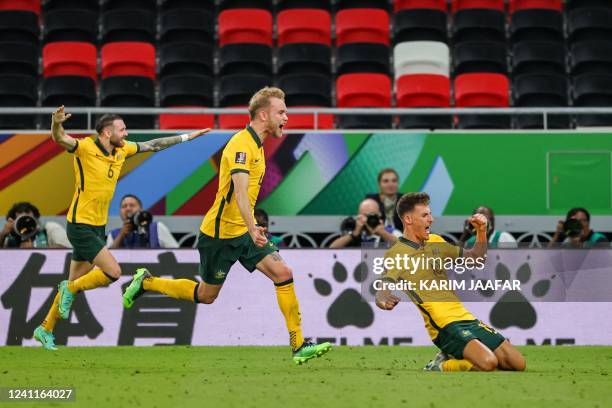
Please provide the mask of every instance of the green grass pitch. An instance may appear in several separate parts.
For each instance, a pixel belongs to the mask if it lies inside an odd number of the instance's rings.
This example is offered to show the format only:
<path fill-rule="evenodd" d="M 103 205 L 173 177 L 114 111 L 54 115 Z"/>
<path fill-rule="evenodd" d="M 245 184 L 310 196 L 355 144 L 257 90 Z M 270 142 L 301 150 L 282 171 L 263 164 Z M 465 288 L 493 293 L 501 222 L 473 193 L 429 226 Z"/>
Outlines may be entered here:
<path fill-rule="evenodd" d="M 527 359 L 528 369 L 525 373 L 504 372 L 482 373 L 441 373 L 423 372 L 422 368 L 436 353 L 435 347 L 336 347 L 324 357 L 312 360 L 301 366 L 293 365 L 287 347 L 209 347 L 162 346 L 158 347 L 62 347 L 56 353 L 28 347 L 0 347 L 0 387 L 61 387 L 72 386 L 76 388 L 76 402 L 56 403 L 57 407 L 118 407 L 254 407 L 430 407 L 612 407 L 612 347 L 555 347 L 537 346 L 519 347 Z M 26 407 L 44 405 L 38 404 L 0 402 L 2 406 Z"/>

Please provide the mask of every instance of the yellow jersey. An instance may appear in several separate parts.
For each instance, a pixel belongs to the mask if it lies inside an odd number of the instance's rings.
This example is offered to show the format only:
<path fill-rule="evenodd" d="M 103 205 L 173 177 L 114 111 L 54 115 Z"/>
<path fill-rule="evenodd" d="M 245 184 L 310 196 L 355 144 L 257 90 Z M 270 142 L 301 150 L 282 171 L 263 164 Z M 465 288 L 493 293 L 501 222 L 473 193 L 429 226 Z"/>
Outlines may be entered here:
<path fill-rule="evenodd" d="M 245 129 L 233 135 L 225 147 L 222 154 L 219 171 L 219 186 L 213 205 L 206 214 L 200 228 L 201 233 L 217 239 L 231 239 L 247 233 L 248 229 L 242 217 L 235 199 L 233 182 L 231 176 L 239 171 L 249 174 L 248 193 L 251 209 L 251 215 L 254 219 L 253 212 L 265 172 L 265 158 L 261 140 L 254 130 L 249 125 Z"/>
<path fill-rule="evenodd" d="M 414 283 L 414 290 L 405 292 L 417 307 L 423 318 L 429 335 L 432 340 L 436 339 L 440 330 L 452 322 L 466 320 L 472 320 L 476 319 L 463 305 L 453 289 L 431 289 L 430 285 L 425 289 L 420 288 L 419 282 L 439 282 L 447 280 L 446 271 L 434 262 L 425 262 L 424 260 L 434 260 L 455 259 L 462 256 L 462 248 L 446 242 L 442 237 L 432 234 L 429 239 L 424 245 L 420 245 L 403 237 L 399 237 L 395 244 L 385 253 L 385 258 L 395 258 L 398 254 L 401 258 L 405 255 L 416 259 L 420 258 L 424 261 L 412 270 L 387 269 L 381 279 L 396 282 L 403 280 Z"/>
<path fill-rule="evenodd" d="M 77 145 L 70 153 L 74 154 L 73 164 L 75 175 L 75 192 L 67 216 L 68 222 L 86 224 L 94 226 L 104 226 L 107 222 L 109 208 L 122 167 L 126 159 L 140 151 L 137 143 L 125 141 L 124 146 L 119 148 L 115 147 L 112 153 L 107 152 L 97 138 L 88 137 L 77 140 Z"/>

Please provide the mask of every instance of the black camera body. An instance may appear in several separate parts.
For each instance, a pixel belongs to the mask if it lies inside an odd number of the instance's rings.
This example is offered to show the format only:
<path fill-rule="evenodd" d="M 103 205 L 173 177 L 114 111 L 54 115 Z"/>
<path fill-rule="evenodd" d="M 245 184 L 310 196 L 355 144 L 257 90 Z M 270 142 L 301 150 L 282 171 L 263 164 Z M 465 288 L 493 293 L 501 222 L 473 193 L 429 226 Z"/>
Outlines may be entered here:
<path fill-rule="evenodd" d="M 380 217 L 378 214 L 374 213 L 369 213 L 365 216 L 367 217 L 366 223 L 372 230 L 379 226 L 381 223 Z"/>
<path fill-rule="evenodd" d="M 26 241 L 34 236 L 38 232 L 40 227 L 37 219 L 30 215 L 23 214 L 16 218 L 14 223 L 13 234 L 22 241 Z"/>
<path fill-rule="evenodd" d="M 340 228 L 341 232 L 345 234 L 351 233 L 356 227 L 356 221 L 354 217 L 350 216 L 342 221 Z M 374 213 L 366 214 L 366 223 L 369 228 L 373 230 L 381 224 L 381 220 L 379 214 Z"/>
<path fill-rule="evenodd" d="M 149 225 L 152 223 L 153 217 L 151 213 L 143 210 L 144 211 L 138 211 L 129 216 L 129 220 L 133 227 L 136 232 L 140 235 L 149 235 Z"/>
<path fill-rule="evenodd" d="M 582 231 L 583 227 L 581 221 L 580 221 L 576 219 L 569 219 L 564 222 L 564 232 L 567 237 L 576 237 L 580 235 Z"/>

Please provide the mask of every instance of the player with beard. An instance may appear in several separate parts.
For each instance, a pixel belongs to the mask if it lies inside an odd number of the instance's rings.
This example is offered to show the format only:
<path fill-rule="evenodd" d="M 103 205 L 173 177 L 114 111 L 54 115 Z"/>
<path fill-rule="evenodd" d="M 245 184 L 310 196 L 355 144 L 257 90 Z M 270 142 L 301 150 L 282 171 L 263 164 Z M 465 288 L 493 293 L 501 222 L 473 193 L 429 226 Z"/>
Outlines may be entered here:
<path fill-rule="evenodd" d="M 299 306 L 294 288 L 292 271 L 279 255 L 277 247 L 265 237 L 265 229 L 255 224 L 254 209 L 265 172 L 264 140 L 269 137 L 280 138 L 283 134 L 282 129 L 288 120 L 283 91 L 277 88 L 267 87 L 255 92 L 249 103 L 250 124 L 244 129 L 233 135 L 223 150 L 219 168 L 219 186 L 214 203 L 205 216 L 200 228 L 197 246 L 200 254 L 199 272 L 203 282 L 186 279 L 165 279 L 154 277 L 145 269 L 138 269 L 124 295 L 124 306 L 129 309 L 136 299 L 146 291 L 158 292 L 174 298 L 200 303 L 210 304 L 215 301 L 233 264 L 238 261 L 250 272 L 258 269 L 274 283 L 279 307 L 285 319 L 295 364 L 301 364 L 312 358 L 323 355 L 331 349 L 331 343 L 316 344 L 304 341 L 302 333 Z"/>
<path fill-rule="evenodd" d="M 33 336 L 47 350 L 56 350 L 53 332 L 56 322 L 61 318 L 68 319 L 74 296 L 79 292 L 109 285 L 120 277 L 121 271 L 119 264 L 106 247 L 105 227 L 109 208 L 121 170 L 126 159 L 140 152 L 157 152 L 173 145 L 191 140 L 209 131 L 205 129 L 187 134 L 155 139 L 145 142 L 134 143 L 125 140 L 128 135 L 124 121 L 117 115 L 103 115 L 96 124 L 97 137 L 91 138 L 75 139 L 65 134 L 62 124 L 70 118 L 71 114 L 65 113 L 63 105 L 53 113 L 51 130 L 53 140 L 67 151 L 74 155 L 75 193 L 67 214 L 67 236 L 73 246 L 73 250 L 68 279 L 61 282 L 58 287 L 58 293 L 43 323 L 35 329 Z"/>

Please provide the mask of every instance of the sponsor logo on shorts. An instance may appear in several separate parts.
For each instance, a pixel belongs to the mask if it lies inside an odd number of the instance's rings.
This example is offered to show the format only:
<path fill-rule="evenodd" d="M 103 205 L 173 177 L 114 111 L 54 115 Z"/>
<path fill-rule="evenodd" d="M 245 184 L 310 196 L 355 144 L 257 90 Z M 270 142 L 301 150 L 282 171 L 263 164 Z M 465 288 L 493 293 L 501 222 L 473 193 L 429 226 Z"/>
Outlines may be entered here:
<path fill-rule="evenodd" d="M 463 330 L 462 329 L 461 334 L 463 337 L 467 337 L 471 335 L 472 334 L 470 330 Z"/>
<path fill-rule="evenodd" d="M 220 270 L 215 273 L 215 278 L 217 279 L 221 279 L 225 278 L 226 274 L 227 273 L 221 270 Z"/>

